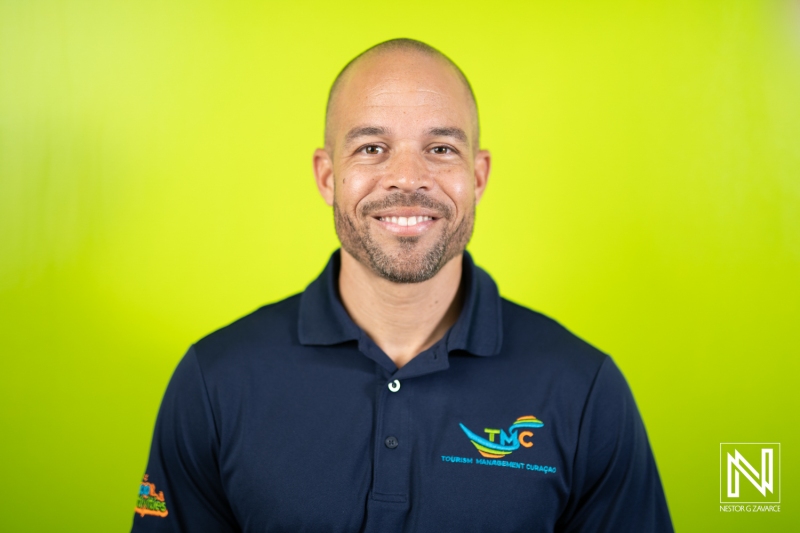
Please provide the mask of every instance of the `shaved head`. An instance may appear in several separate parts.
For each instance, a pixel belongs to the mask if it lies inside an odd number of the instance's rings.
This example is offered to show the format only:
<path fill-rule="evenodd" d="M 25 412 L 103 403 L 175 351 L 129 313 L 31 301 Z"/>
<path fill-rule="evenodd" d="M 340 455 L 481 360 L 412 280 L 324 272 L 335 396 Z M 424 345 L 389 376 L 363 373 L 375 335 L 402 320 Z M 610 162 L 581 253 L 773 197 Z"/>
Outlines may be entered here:
<path fill-rule="evenodd" d="M 473 118 L 473 127 L 474 147 L 476 151 L 479 144 L 479 126 L 477 106 L 473 90 L 467 78 L 458 66 L 444 54 L 432 46 L 417 40 L 404 38 L 397 38 L 377 44 L 358 55 L 345 65 L 335 79 L 329 92 L 326 109 L 325 134 L 325 144 L 327 149 L 333 145 L 333 123 L 336 113 L 336 106 L 339 94 L 352 76 L 359 70 L 359 65 L 368 59 L 382 60 L 389 59 L 392 53 L 417 54 L 423 57 L 439 60 L 444 68 L 453 73 L 461 83 L 468 99 Z"/>

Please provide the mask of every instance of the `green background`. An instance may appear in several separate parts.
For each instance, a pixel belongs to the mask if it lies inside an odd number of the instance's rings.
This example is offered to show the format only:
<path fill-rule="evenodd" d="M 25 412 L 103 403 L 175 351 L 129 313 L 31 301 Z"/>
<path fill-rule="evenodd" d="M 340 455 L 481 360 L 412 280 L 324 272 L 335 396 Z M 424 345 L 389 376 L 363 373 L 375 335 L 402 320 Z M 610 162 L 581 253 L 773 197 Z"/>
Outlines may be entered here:
<path fill-rule="evenodd" d="M 484 147 L 493 150 L 493 170 L 469 250 L 496 279 L 504 296 L 552 316 L 614 358 L 630 382 L 648 430 L 677 531 L 800 531 L 798 436 L 800 324 L 800 10 L 796 2 L 767 1 L 359 2 L 72 1 L 0 0 L 0 458 L 0 529 L 7 531 L 124 532 L 129 527 L 160 398 L 173 369 L 191 342 L 258 307 L 302 290 L 320 272 L 337 243 L 331 214 L 313 186 L 311 151 L 322 143 L 324 106 L 329 83 L 350 58 L 378 41 L 401 36 L 422 39 L 450 55 L 467 73 L 478 96 Z M 782 512 L 778 515 L 722 514 L 719 504 L 719 442 L 782 442 Z"/>

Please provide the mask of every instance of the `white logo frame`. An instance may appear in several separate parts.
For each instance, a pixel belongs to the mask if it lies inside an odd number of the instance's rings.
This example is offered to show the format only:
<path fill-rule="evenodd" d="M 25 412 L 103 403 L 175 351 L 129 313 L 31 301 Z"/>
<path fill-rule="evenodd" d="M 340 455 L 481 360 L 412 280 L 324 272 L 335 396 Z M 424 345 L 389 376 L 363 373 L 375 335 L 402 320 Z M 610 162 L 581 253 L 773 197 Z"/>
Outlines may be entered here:
<path fill-rule="evenodd" d="M 719 459 L 720 465 L 720 504 L 781 504 L 781 444 L 777 442 L 721 442 Z M 736 450 L 737 457 L 732 459 L 729 452 L 723 461 L 723 445 L 755 445 L 767 447 L 770 451 L 777 450 L 777 502 L 769 501 L 730 501 L 738 496 L 723 496 L 727 491 L 727 487 L 731 482 L 731 463 L 737 463 L 735 472 L 737 483 L 737 495 L 738 491 L 739 472 L 743 473 L 745 477 L 760 493 L 765 488 L 774 484 L 775 480 L 773 473 L 773 462 L 775 458 L 773 453 L 768 454 L 770 458 L 769 475 L 769 482 L 761 479 L 761 486 L 757 485 L 752 477 L 737 465 L 740 460 L 758 476 L 758 474 L 749 462 Z M 762 448 L 761 465 L 762 474 L 765 470 L 764 459 L 766 454 Z M 723 463 L 727 469 L 727 484 L 723 483 Z M 775 494 L 771 488 L 770 493 Z M 724 498 L 729 498 L 725 502 Z"/>

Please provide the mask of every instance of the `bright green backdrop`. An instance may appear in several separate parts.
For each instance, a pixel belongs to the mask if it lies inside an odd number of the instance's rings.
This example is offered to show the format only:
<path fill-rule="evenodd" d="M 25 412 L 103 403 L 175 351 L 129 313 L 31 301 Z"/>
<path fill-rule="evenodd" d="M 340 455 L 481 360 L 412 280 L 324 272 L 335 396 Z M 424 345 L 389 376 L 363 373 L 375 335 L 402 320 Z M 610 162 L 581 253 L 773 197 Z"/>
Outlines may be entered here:
<path fill-rule="evenodd" d="M 191 342 L 261 305 L 300 291 L 318 274 L 337 245 L 331 214 L 312 184 L 311 153 L 322 141 L 325 94 L 335 74 L 353 56 L 378 41 L 402 35 L 427 41 L 451 56 L 470 77 L 480 104 L 484 146 L 493 150 L 494 167 L 469 250 L 495 278 L 504 296 L 550 315 L 613 356 L 632 385 L 652 443 L 678 531 L 800 531 L 799 422 L 800 279 L 800 11 L 793 2 L 764 1 L 406 2 L 49 1 L 0 0 L 0 411 L 1 435 L 0 530 L 9 531 L 110 532 L 128 529 L 160 398 L 176 362 Z M 782 442 L 782 513 L 778 516 L 719 513 L 719 442 Z"/>

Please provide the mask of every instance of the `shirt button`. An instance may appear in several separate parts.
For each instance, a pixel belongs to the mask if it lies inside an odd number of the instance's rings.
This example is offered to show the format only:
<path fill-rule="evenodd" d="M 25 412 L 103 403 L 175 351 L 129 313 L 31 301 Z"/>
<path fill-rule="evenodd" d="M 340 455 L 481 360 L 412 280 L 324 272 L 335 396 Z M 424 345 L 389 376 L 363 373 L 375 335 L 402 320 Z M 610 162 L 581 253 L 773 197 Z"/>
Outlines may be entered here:
<path fill-rule="evenodd" d="M 400 383 L 399 380 L 395 379 L 395 380 L 389 383 L 388 387 L 391 392 L 395 392 L 399 391 L 400 387 Z"/>
<path fill-rule="evenodd" d="M 396 437 L 392 436 L 390 436 L 385 439 L 385 444 L 387 448 L 392 449 L 396 448 L 399 444 L 399 442 Z"/>

